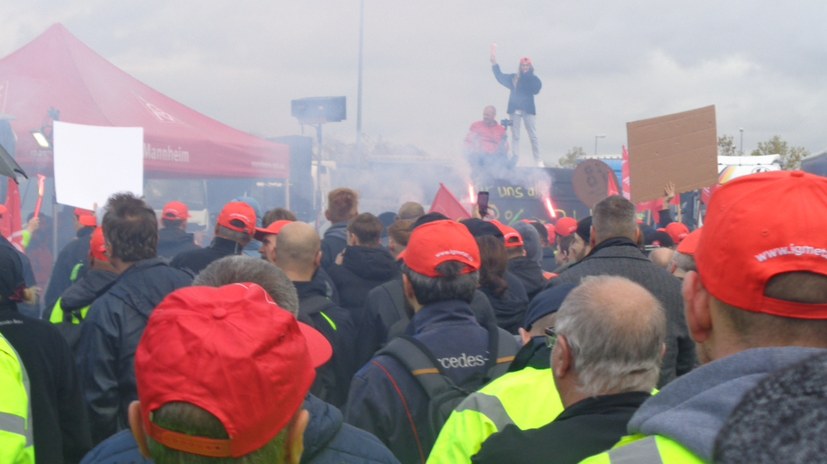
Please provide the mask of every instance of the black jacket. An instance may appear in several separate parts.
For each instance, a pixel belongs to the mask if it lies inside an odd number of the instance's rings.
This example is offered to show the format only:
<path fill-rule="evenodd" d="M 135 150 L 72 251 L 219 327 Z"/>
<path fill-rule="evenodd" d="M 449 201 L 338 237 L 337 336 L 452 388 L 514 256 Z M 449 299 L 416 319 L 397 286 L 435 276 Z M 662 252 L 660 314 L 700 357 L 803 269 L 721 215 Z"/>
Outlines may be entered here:
<path fill-rule="evenodd" d="M 382 442 L 373 435 L 343 422 L 343 416 L 340 410 L 333 406 L 320 400 L 312 395 L 308 395 L 304 403 L 304 408 L 308 410 L 311 418 L 304 435 L 304 451 L 301 462 L 305 464 L 398 463 L 398 461 Z"/>
<path fill-rule="evenodd" d="M 346 410 L 346 421 L 375 435 L 392 450 L 402 463 L 423 462 L 433 446 L 433 439 L 429 436 L 427 395 L 419 383 L 403 365 L 391 356 L 380 353 L 354 375 Z M 470 366 L 448 361 L 462 358 L 479 360 L 488 358 L 488 332 L 478 324 L 468 304 L 459 300 L 448 300 L 425 306 L 412 318 L 408 333 L 428 347 L 435 358 L 441 362 L 447 376 L 457 385 L 463 385 L 486 369 L 484 362 Z M 496 356 L 512 355 L 516 350 L 516 341 L 513 347 L 500 347 Z"/>
<path fill-rule="evenodd" d="M 164 227 L 159 230 L 159 238 L 157 246 L 157 255 L 165 258 L 171 260 L 178 254 L 182 252 L 199 249 L 199 248 L 194 242 L 194 235 L 176 227 Z"/>
<path fill-rule="evenodd" d="M 581 261 L 571 266 L 551 281 L 551 285 L 567 282 L 577 284 L 583 277 L 593 275 L 615 275 L 625 277 L 639 284 L 651 292 L 660 302 L 666 312 L 667 324 L 666 352 L 664 356 L 658 386 L 662 386 L 676 377 L 685 373 L 692 369 L 696 362 L 694 342 L 690 339 L 684 315 L 680 281 L 665 270 L 651 262 L 630 239 L 623 238 L 613 238 L 601 242 Z"/>
<path fill-rule="evenodd" d="M 194 276 L 214 261 L 226 256 L 239 255 L 243 252 L 243 247 L 234 241 L 219 237 L 215 237 L 209 247 L 190 250 L 179 253 L 171 261 L 171 266 L 185 271 Z"/>
<path fill-rule="evenodd" d="M 81 273 L 86 273 L 89 264 L 90 240 L 94 227 L 83 227 L 77 231 L 76 237 L 65 246 L 59 253 L 54 265 L 44 297 L 45 309 L 49 312 L 58 298 L 73 282 L 70 277 L 74 269 L 77 264 L 82 264 Z"/>
<path fill-rule="evenodd" d="M 480 287 L 480 289 L 487 297 L 493 308 L 498 326 L 513 334 L 517 334 L 519 329 L 523 324 L 529 300 L 525 289 L 521 281 L 514 275 L 510 271 L 506 271 L 505 278 L 509 286 L 504 293 L 498 296 L 494 294 L 492 290 L 486 287 Z"/>
<path fill-rule="evenodd" d="M 328 298 L 323 280 L 317 277 L 309 282 L 293 282 L 299 298 L 299 320 L 312 326 L 327 338 L 333 349 L 333 355 L 329 362 L 317 369 L 317 376 L 311 391 L 320 398 L 336 406 L 344 406 L 351 378 L 358 366 L 355 366 L 355 353 L 356 333 L 350 313 Z"/>
<path fill-rule="evenodd" d="M 478 454 L 472 458 L 472 463 L 520 463 L 533 464 L 539 462 L 569 463 L 574 464 L 588 457 L 611 448 L 626 432 L 626 424 L 637 409 L 651 394 L 643 392 L 626 393 L 588 398 L 568 407 L 552 422 L 540 428 L 522 431 L 513 425 L 509 425 L 500 432 L 493 435 L 486 440 Z"/>
<path fill-rule="evenodd" d="M 325 269 L 333 265 L 338 254 L 342 252 L 347 245 L 347 222 L 332 224 L 325 232 L 321 241 L 321 250 L 322 252 L 321 267 Z"/>
<path fill-rule="evenodd" d="M 35 457 L 37 463 L 77 463 L 92 446 L 87 413 L 83 403 L 79 381 L 70 349 L 58 331 L 47 322 L 23 316 L 16 309 L 14 304 L 5 304 L 0 310 L 0 332 L 8 340 L 20 357 L 29 377 L 32 421 L 34 432 Z"/>
<path fill-rule="evenodd" d="M 532 115 L 536 114 L 534 96 L 541 90 L 542 84 L 539 78 L 534 75 L 533 71 L 523 74 L 515 87 L 514 82 L 514 78 L 516 74 L 503 74 L 498 64 L 492 66 L 492 70 L 498 82 L 507 88 L 511 90 L 509 97 L 507 112 L 510 115 L 518 110 L 522 110 L 527 113 Z"/>
<path fill-rule="evenodd" d="M 136 349 L 152 311 L 167 295 L 176 289 L 190 285 L 191 277 L 183 271 L 170 267 L 163 258 L 158 257 L 137 262 L 123 272 L 109 290 L 92 304 L 82 327 L 77 356 L 82 389 L 90 413 L 93 441 L 97 443 L 121 429 L 128 427 L 127 416 L 128 404 L 137 398 L 134 359 Z"/>
<path fill-rule="evenodd" d="M 339 292 L 340 304 L 344 307 L 350 309 L 363 307 L 368 293 L 372 289 L 399 276 L 399 267 L 391 254 L 385 248 L 374 248 L 358 246 L 347 246 L 344 251 L 342 265 L 333 264 L 326 269 Z"/>
<path fill-rule="evenodd" d="M 11 252 L 19 258 L 22 269 L 22 273 L 26 287 L 33 287 L 37 285 L 36 280 L 31 263 L 28 257 L 14 246 L 13 244 L 0 234 L 0 247 L 5 252 Z M 41 309 L 39 304 L 28 305 L 30 304 L 19 303 L 17 307 L 18 311 L 27 316 L 37 318 L 41 317 Z"/>
<path fill-rule="evenodd" d="M 86 274 L 68 288 L 61 294 L 59 299 L 61 307 L 64 311 L 68 311 L 80 309 L 90 305 L 100 296 L 108 290 L 118 277 L 115 273 L 98 269 L 90 269 Z M 55 304 L 44 312 L 44 319 L 49 320 Z"/>
<path fill-rule="evenodd" d="M 536 294 L 543 290 L 548 283 L 543 274 L 543 270 L 537 262 L 532 260 L 524 256 L 508 260 L 507 268 L 514 276 L 518 278 L 523 285 L 529 301 L 533 299 Z"/>
<path fill-rule="evenodd" d="M 339 294 L 340 304 L 350 312 L 359 342 L 355 344 L 355 355 L 354 364 L 356 369 L 369 360 L 380 342 L 372 316 L 366 311 L 365 304 L 368 293 L 376 287 L 386 282 L 399 278 L 400 274 L 398 265 L 390 253 L 385 248 L 372 248 L 357 246 L 347 246 L 344 252 L 342 265 L 333 264 L 327 268 L 327 272 L 338 290 Z"/>

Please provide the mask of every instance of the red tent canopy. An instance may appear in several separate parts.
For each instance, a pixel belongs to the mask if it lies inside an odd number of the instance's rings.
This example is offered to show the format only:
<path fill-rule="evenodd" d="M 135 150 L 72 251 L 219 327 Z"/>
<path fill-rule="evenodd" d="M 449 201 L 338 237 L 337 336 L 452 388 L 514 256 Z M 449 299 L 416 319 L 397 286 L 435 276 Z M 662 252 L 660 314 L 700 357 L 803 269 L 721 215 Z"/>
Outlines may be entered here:
<path fill-rule="evenodd" d="M 197 112 L 152 89 L 121 70 L 93 51 L 75 37 L 62 24 L 55 24 L 34 40 L 0 61 L 0 113 L 12 118 L 11 124 L 17 136 L 16 159 L 30 174 L 52 172 L 52 152 L 39 147 L 31 134 L 42 129 L 51 130 L 50 108 L 58 109 L 60 121 L 90 125 L 136 127 L 144 127 L 145 176 L 175 178 L 184 177 L 289 178 L 289 149 L 286 145 L 273 143 L 232 128 Z"/>

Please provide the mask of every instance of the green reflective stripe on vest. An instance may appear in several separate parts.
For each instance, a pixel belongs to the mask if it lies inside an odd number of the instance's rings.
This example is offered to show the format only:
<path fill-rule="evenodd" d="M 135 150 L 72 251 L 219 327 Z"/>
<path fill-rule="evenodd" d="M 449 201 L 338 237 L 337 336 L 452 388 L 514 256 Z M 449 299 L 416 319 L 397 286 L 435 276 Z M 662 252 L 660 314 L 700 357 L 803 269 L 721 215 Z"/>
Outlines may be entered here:
<path fill-rule="evenodd" d="M 652 436 L 634 442 L 627 446 L 611 449 L 608 454 L 612 464 L 635 464 L 640 463 L 663 464 L 659 450 L 656 441 L 656 437 Z"/>
<path fill-rule="evenodd" d="M 83 266 L 83 262 L 80 262 L 75 265 L 72 269 L 71 273 L 70 274 L 70 281 L 74 283 L 76 281 Z"/>
<path fill-rule="evenodd" d="M 323 312 L 321 310 L 319 313 L 330 325 L 335 332 L 337 329 L 337 327 L 334 321 L 328 316 Z"/>
<path fill-rule="evenodd" d="M 62 308 L 62 299 L 58 298 L 53 308 L 50 316 L 49 321 L 54 324 L 59 324 L 63 322 L 64 316 L 64 312 Z"/>
<path fill-rule="evenodd" d="M 62 299 L 59 297 L 50 315 L 49 322 L 56 324 L 64 323 L 65 313 L 62 307 Z M 88 305 L 80 309 L 80 316 L 79 318 L 76 311 L 71 314 L 71 323 L 78 326 L 86 317 L 91 305 Z"/>
<path fill-rule="evenodd" d="M 79 324 L 84 320 L 85 320 L 91 305 L 87 305 L 87 306 L 83 308 L 80 310 L 80 314 L 81 318 L 78 318 L 77 315 L 73 315 L 72 320 L 74 325 L 75 324 Z"/>
<path fill-rule="evenodd" d="M 456 409 L 457 413 L 468 410 L 473 411 L 484 411 L 485 415 L 490 419 L 498 431 L 503 430 L 507 425 L 515 423 L 508 414 L 501 400 L 497 397 L 480 393 L 469 397 L 470 401 L 463 401 Z"/>

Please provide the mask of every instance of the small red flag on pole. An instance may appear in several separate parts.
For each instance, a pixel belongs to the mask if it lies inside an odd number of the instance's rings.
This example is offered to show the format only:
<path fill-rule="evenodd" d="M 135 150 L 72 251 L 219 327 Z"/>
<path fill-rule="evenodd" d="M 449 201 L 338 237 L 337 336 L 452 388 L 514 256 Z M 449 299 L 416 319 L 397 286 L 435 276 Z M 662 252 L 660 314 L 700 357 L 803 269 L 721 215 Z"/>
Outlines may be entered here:
<path fill-rule="evenodd" d="M 438 212 L 443 214 L 450 219 L 455 220 L 470 218 L 471 216 L 467 211 L 451 192 L 440 182 L 440 187 L 433 200 L 429 212 Z"/>

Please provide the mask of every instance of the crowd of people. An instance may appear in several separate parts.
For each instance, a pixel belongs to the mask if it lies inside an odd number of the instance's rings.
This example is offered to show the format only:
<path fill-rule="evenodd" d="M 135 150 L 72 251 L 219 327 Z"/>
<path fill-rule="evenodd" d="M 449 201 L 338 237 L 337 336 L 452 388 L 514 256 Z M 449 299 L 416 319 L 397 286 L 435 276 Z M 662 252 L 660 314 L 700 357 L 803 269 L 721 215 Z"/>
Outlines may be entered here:
<path fill-rule="evenodd" d="M 157 214 L 144 200 L 126 192 L 111 196 L 100 213 L 75 209 L 76 237 L 60 251 L 44 293 L 34 284 L 29 257 L 0 237 L 0 459 L 1 463 L 232 462 L 322 463 L 667 462 L 817 462 L 824 459 L 824 366 L 827 353 L 827 240 L 819 227 L 827 216 L 827 179 L 799 172 L 759 173 L 734 180 L 714 191 L 702 229 L 691 230 L 665 210 L 654 227 L 640 223 L 633 203 L 618 194 L 599 201 L 586 219 L 560 218 L 551 225 L 530 219 L 510 224 L 484 218 L 453 220 L 411 201 L 401 205 L 391 226 L 359 208 L 359 193 L 346 187 L 328 191 L 325 215 L 331 225 L 322 233 L 281 207 L 263 213 L 244 199 L 227 203 L 217 216 L 211 242 L 201 248 L 186 231 L 188 205 L 173 200 Z"/>

